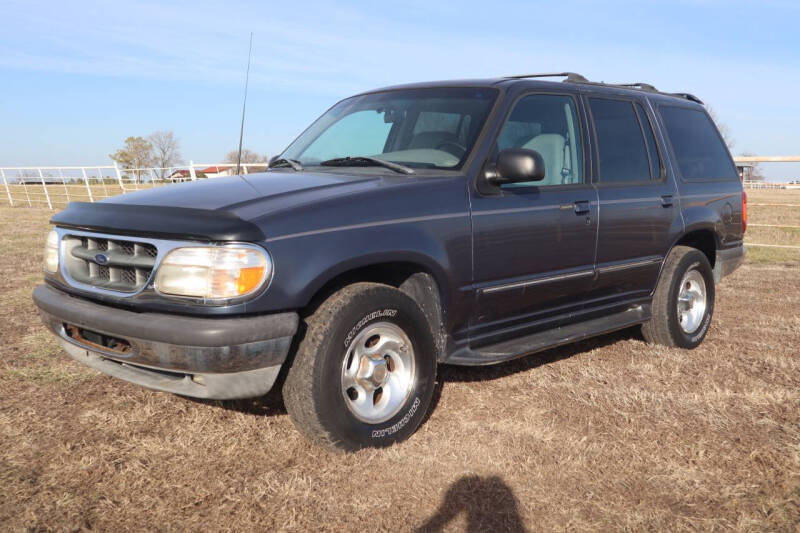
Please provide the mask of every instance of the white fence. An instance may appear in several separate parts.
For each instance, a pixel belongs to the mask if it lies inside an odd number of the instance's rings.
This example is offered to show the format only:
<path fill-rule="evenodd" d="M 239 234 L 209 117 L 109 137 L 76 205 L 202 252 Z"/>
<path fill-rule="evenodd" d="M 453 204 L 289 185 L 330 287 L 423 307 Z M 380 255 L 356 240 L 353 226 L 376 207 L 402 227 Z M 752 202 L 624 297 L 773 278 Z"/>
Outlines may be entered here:
<path fill-rule="evenodd" d="M 86 201 L 90 202 L 131 191 L 155 187 L 173 183 L 233 175 L 236 170 L 236 164 L 227 163 L 203 164 L 190 162 L 189 165 L 174 167 L 162 167 L 131 169 L 121 169 L 116 165 L 45 167 L 0 167 L 0 175 L 8 204 L 12 206 L 45 207 L 52 209 L 65 206 L 69 201 Z M 241 164 L 241 172 L 244 174 L 266 170 L 266 163 Z"/>
<path fill-rule="evenodd" d="M 191 162 L 187 165 L 170 167 L 154 167 L 134 169 L 121 169 L 116 165 L 29 167 L 0 167 L 0 175 L 8 204 L 12 206 L 47 207 L 51 209 L 64 206 L 71 201 L 86 201 L 90 202 L 131 191 L 180 182 L 234 175 L 236 165 L 231 163 L 202 164 Z M 800 189 L 800 184 L 744 180 L 745 189 Z M 241 164 L 242 174 L 266 170 L 266 163 Z"/>
<path fill-rule="evenodd" d="M 757 180 L 744 180 L 743 183 L 745 189 L 800 189 L 800 183 L 791 183 L 769 182 Z"/>
<path fill-rule="evenodd" d="M 200 164 L 191 162 L 186 166 L 161 168 L 121 169 L 115 164 L 111 165 L 64 167 L 0 167 L 0 175 L 8 204 L 12 206 L 62 208 L 70 201 L 93 201 L 128 192 L 187 181 L 192 181 L 233 175 L 237 165 L 228 163 L 210 164 Z M 744 180 L 745 189 L 800 189 L 800 184 L 775 183 Z M 800 251 L 800 245 L 761 243 L 747 241 L 748 246 L 792 249 Z M 796 231 L 800 226 L 795 225 L 750 223 L 749 226 Z M 267 163 L 241 164 L 242 174 L 266 170 Z M 779 207 L 800 208 L 800 203 L 750 203 L 752 207 Z"/>

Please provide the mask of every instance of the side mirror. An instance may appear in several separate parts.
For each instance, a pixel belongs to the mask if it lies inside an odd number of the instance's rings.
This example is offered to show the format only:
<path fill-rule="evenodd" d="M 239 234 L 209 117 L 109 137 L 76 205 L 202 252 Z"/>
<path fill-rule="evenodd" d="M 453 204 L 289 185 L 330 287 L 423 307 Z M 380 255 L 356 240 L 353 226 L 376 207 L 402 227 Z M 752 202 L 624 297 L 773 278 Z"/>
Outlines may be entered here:
<path fill-rule="evenodd" d="M 268 167 L 271 167 L 274 162 L 278 159 L 280 158 L 280 154 L 276 155 L 275 155 L 269 158 L 268 163 Z"/>
<path fill-rule="evenodd" d="M 499 153 L 496 164 L 487 170 L 486 176 L 487 180 L 497 185 L 520 182 L 539 181 L 545 179 L 545 163 L 540 153 L 533 150 L 517 148 L 503 150 Z"/>

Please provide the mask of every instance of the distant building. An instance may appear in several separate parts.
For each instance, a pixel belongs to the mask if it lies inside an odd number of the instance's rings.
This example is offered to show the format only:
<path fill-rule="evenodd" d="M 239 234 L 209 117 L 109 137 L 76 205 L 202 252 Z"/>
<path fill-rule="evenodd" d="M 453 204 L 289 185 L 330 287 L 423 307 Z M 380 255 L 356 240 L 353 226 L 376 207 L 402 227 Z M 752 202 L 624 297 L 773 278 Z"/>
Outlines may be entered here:
<path fill-rule="evenodd" d="M 206 177 L 211 178 L 225 176 L 229 176 L 233 175 L 235 171 L 235 167 L 217 166 L 210 166 L 197 172 L 203 173 Z"/>
<path fill-rule="evenodd" d="M 752 180 L 752 170 L 755 165 L 752 163 L 736 162 L 736 167 L 741 181 L 747 181 Z"/>
<path fill-rule="evenodd" d="M 63 184 L 65 180 L 59 177 L 48 177 L 46 176 L 42 178 L 35 176 L 23 176 L 16 179 L 16 184 L 23 185 L 42 185 L 43 181 L 47 185 L 59 185 Z M 13 182 L 11 179 L 9 182 Z"/>
<path fill-rule="evenodd" d="M 178 182 L 191 181 L 192 179 L 191 171 L 187 169 L 180 169 L 175 171 L 165 178 L 165 180 L 174 182 Z M 195 177 L 198 179 L 203 179 L 215 176 L 209 176 L 202 170 L 195 170 Z"/>
<path fill-rule="evenodd" d="M 191 180 L 191 174 L 189 170 L 180 169 L 171 173 L 171 174 L 165 178 L 170 181 L 179 182 Z"/>
<path fill-rule="evenodd" d="M 206 168 L 195 170 L 194 174 L 197 179 L 214 178 L 224 176 L 229 176 L 234 173 L 234 169 L 222 166 L 211 166 Z M 190 169 L 179 169 L 171 173 L 166 179 L 170 181 L 177 182 L 188 181 L 192 180 L 192 175 Z"/>

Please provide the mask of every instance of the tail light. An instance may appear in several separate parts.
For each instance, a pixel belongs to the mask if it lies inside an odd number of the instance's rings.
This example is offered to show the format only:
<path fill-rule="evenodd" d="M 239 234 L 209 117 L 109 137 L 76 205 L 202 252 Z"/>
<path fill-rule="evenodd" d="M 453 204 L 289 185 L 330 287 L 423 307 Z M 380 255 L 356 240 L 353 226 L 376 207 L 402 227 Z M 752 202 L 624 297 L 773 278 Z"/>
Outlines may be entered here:
<path fill-rule="evenodd" d="M 747 226 L 747 196 L 745 191 L 743 191 L 742 196 L 742 232 L 745 233 Z"/>

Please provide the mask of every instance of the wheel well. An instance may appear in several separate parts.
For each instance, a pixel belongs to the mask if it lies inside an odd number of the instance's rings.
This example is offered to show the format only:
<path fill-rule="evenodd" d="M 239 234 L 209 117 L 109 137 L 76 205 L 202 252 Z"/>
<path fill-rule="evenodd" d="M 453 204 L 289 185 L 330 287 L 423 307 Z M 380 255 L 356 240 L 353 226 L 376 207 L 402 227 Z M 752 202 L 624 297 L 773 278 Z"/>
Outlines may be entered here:
<path fill-rule="evenodd" d="M 698 249 L 706 255 L 712 268 L 715 264 L 717 244 L 714 232 L 710 230 L 697 230 L 683 236 L 675 245 L 680 245 L 689 246 Z"/>
<path fill-rule="evenodd" d="M 432 275 L 418 264 L 399 262 L 377 264 L 358 268 L 340 274 L 330 280 L 314 294 L 310 302 L 302 312 L 303 317 L 311 315 L 331 294 L 348 285 L 359 282 L 369 282 L 385 284 L 399 289 L 416 301 L 424 313 L 430 325 L 439 354 L 443 352 L 445 339 L 441 288 Z"/>

